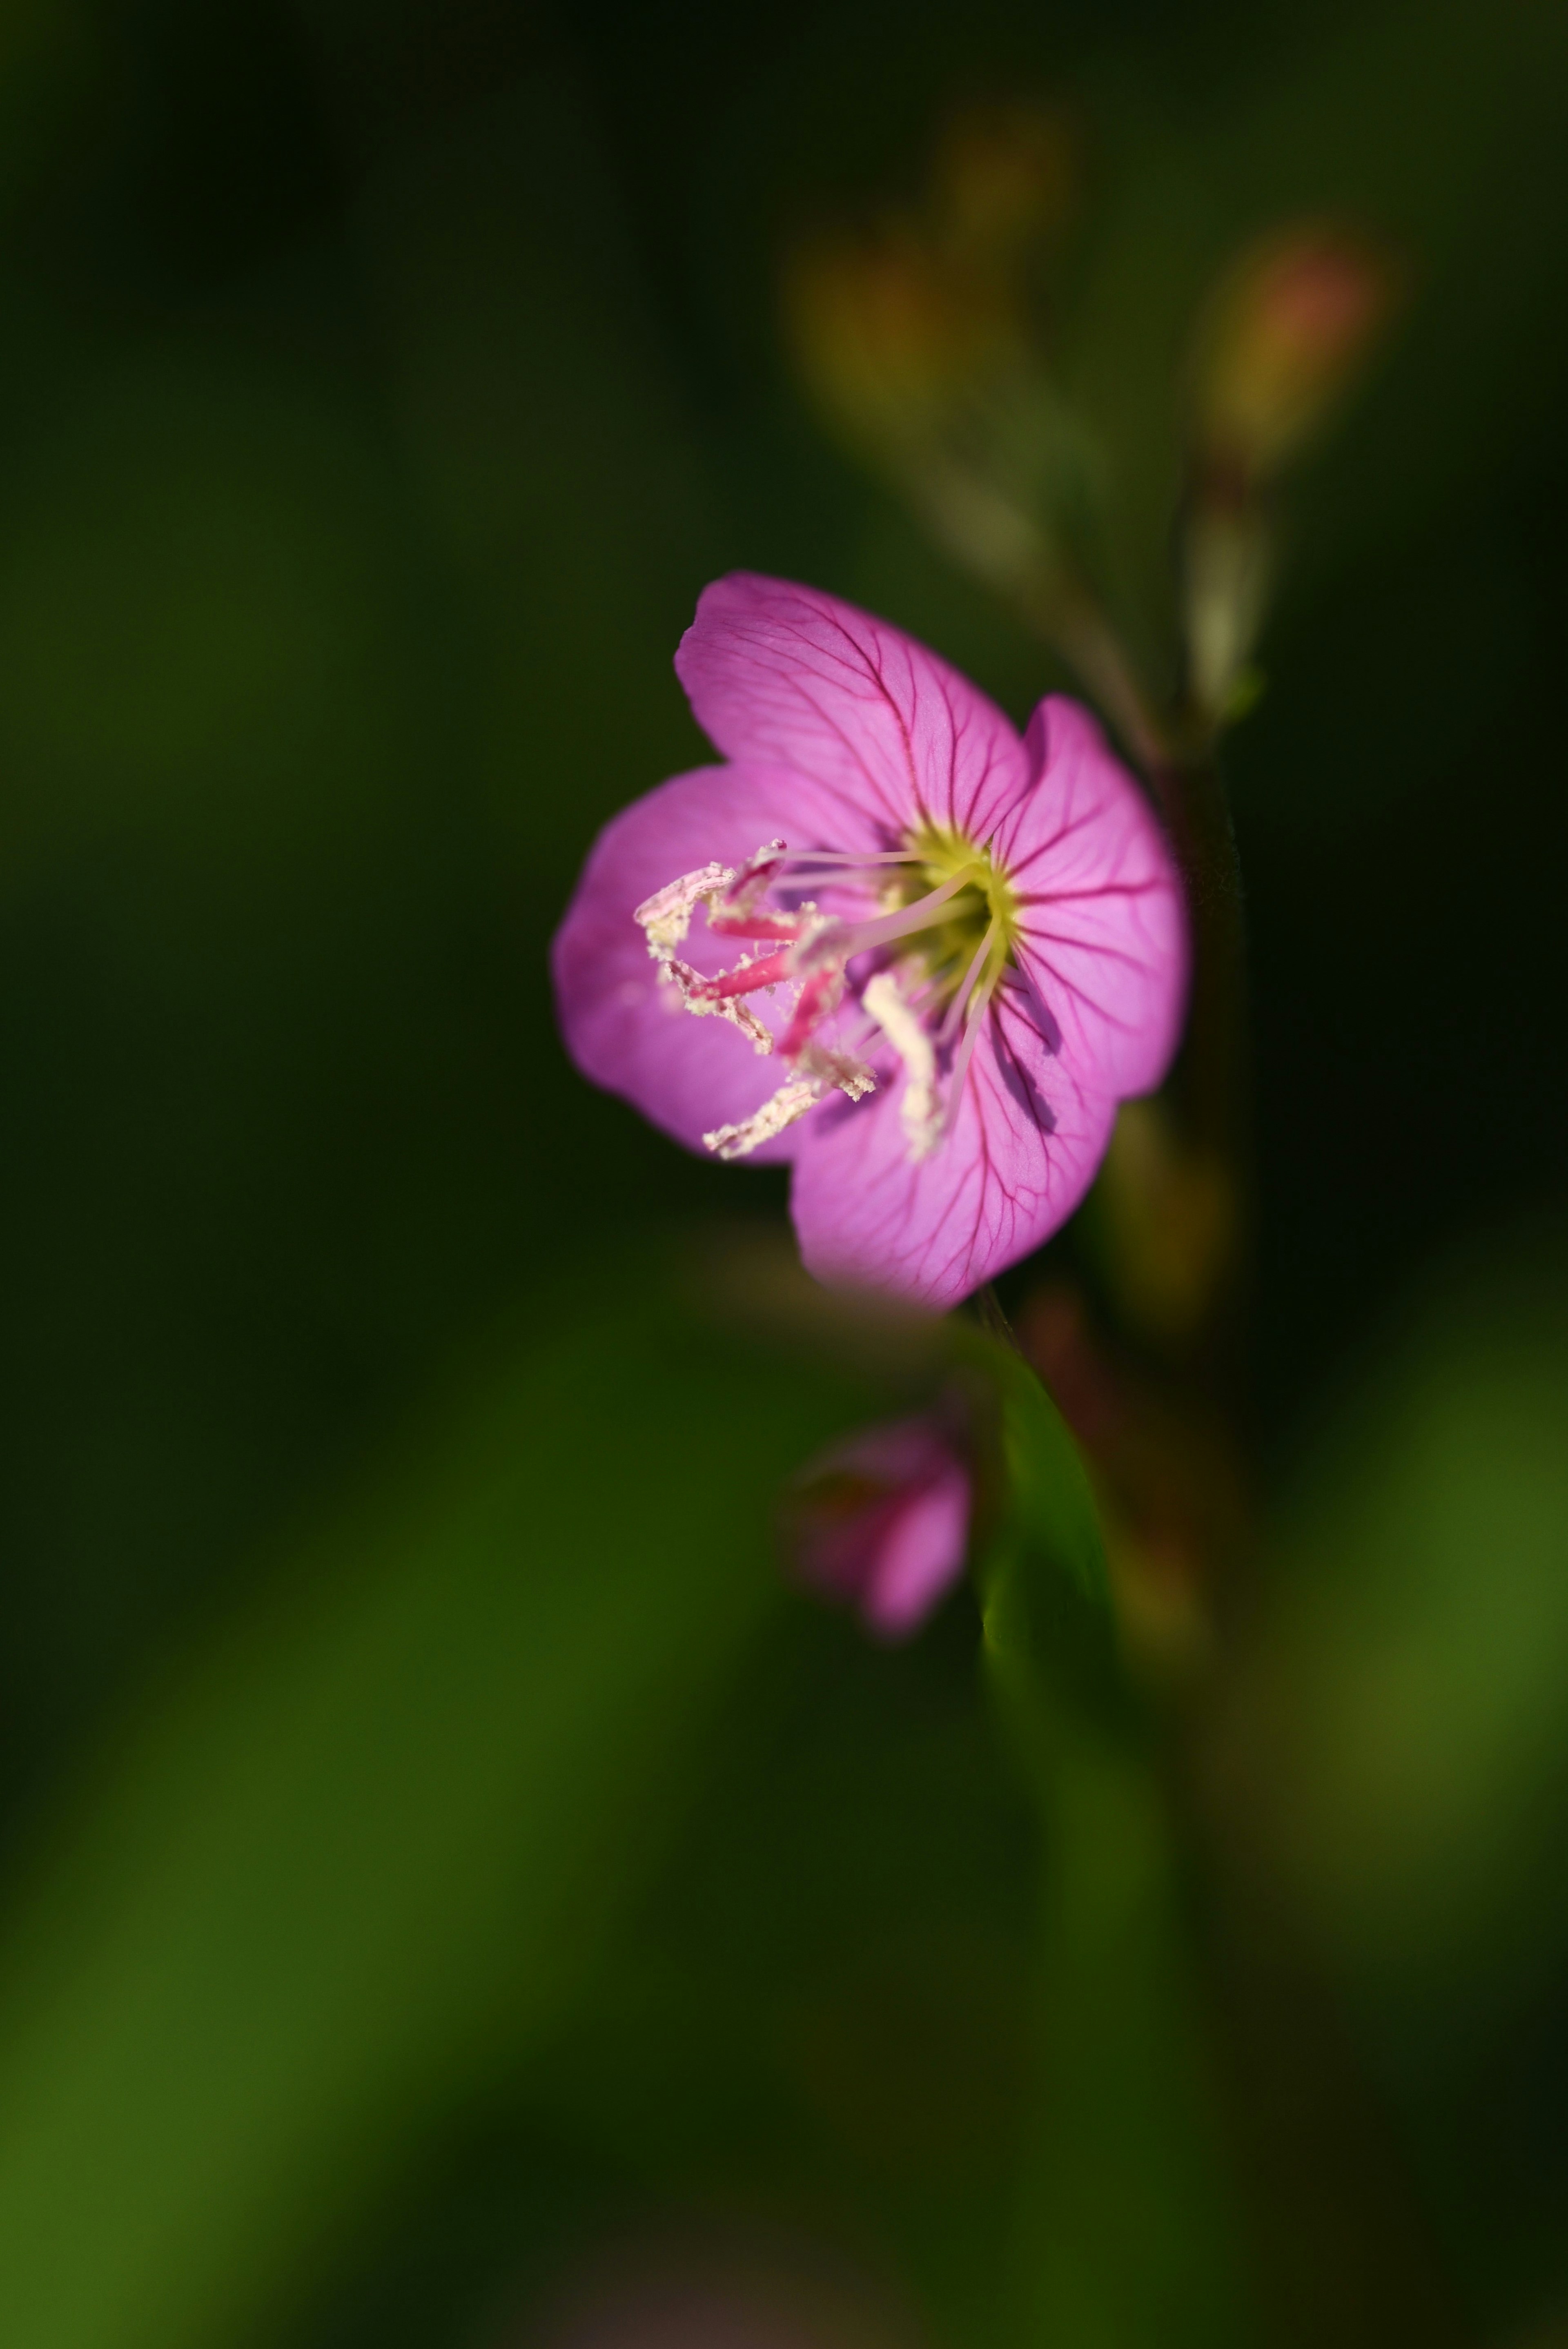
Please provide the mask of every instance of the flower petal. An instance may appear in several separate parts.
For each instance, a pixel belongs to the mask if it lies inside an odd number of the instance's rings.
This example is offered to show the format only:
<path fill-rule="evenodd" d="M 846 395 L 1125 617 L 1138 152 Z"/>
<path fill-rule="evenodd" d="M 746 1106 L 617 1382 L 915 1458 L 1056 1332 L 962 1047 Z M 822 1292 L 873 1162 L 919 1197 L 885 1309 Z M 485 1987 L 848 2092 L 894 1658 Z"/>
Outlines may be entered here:
<path fill-rule="evenodd" d="M 800 1475 L 797 1497 L 785 1515 L 789 1550 L 801 1578 L 827 1594 L 856 1604 L 869 1626 L 885 1639 L 903 1638 L 913 1630 L 963 1571 L 972 1500 L 969 1472 L 940 1415 L 932 1413 L 861 1431 L 820 1455 Z"/>
<path fill-rule="evenodd" d="M 700 770 L 667 781 L 615 816 L 598 836 L 552 948 L 552 961 L 561 1028 L 574 1062 L 591 1081 L 628 1100 L 652 1122 L 693 1150 L 703 1151 L 703 1133 L 748 1119 L 775 1092 L 787 1071 L 776 1059 L 761 1056 L 734 1027 L 686 1013 L 675 986 L 663 982 L 634 916 L 636 907 L 667 883 L 712 861 L 739 867 L 771 838 L 783 837 L 792 848 L 872 846 L 875 835 L 863 821 L 852 837 L 837 801 L 800 776 L 753 763 Z M 681 949 L 683 958 L 706 974 L 735 965 L 738 942 L 709 935 L 700 910 Z M 747 999 L 776 1034 L 787 1020 L 790 999 L 760 992 Z M 752 1164 L 790 1158 L 799 1141 L 798 1126 L 755 1152 Z"/>
<path fill-rule="evenodd" d="M 1030 792 L 1002 824 L 995 848 L 1021 901 L 1018 957 L 1060 1037 L 1060 1053 L 1083 1085 L 1123 1098 L 1153 1090 L 1163 1075 L 1179 1036 L 1185 1001 L 1188 954 L 1184 899 L 1174 863 L 1154 813 L 1139 788 L 1113 756 L 1089 713 L 1064 697 L 1049 697 L 1037 710 L 1025 740 L 1036 780 Z"/>
<path fill-rule="evenodd" d="M 892 843 L 925 820 L 984 839 L 1028 785 L 1029 771 L 1016 730 L 993 703 L 947 664 L 897 628 L 820 591 L 750 574 L 733 574 L 707 588 L 675 662 L 698 721 L 717 747 L 729 757 L 780 762 L 810 775 L 882 825 Z"/>
<path fill-rule="evenodd" d="M 882 1288 L 936 1308 L 950 1307 L 1040 1245 L 1078 1205 L 1105 1151 L 1115 1111 L 1111 1094 L 1084 1086 L 1066 1056 L 1053 1053 L 1040 1033 L 1026 995 L 1006 983 L 985 1013 L 956 1122 L 932 1155 L 912 1164 L 892 1086 L 860 1104 L 825 1104 L 803 1127 L 792 1182 L 791 1211 L 806 1267 L 824 1282 Z"/>
<path fill-rule="evenodd" d="M 861 1611 L 871 1629 L 889 1640 L 907 1637 L 917 1628 L 962 1573 L 965 1559 L 971 1504 L 970 1481 L 961 1464 L 953 1459 L 923 1488 L 911 1497 L 888 1527 L 861 1595 Z"/>

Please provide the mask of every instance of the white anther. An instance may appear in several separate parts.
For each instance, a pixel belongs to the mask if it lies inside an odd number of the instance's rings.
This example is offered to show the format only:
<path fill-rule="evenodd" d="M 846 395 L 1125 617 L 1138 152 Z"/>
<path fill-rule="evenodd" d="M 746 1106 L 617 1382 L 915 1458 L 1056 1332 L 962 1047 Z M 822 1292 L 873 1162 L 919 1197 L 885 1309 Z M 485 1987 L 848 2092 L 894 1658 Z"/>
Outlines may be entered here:
<path fill-rule="evenodd" d="M 724 1125 L 702 1136 L 706 1145 L 722 1159 L 732 1160 L 748 1154 L 780 1133 L 815 1105 L 824 1089 L 814 1077 L 795 1077 L 785 1083 L 762 1107 L 743 1122 Z"/>
<path fill-rule="evenodd" d="M 775 1036 L 742 995 L 718 996 L 699 991 L 711 984 L 684 961 L 672 957 L 666 966 L 668 975 L 679 988 L 686 1010 L 697 1016 L 718 1015 L 736 1026 L 761 1056 L 770 1054 L 774 1050 Z"/>
<path fill-rule="evenodd" d="M 635 909 L 634 919 L 645 931 L 650 955 L 658 962 L 667 963 L 687 932 L 696 905 L 723 892 L 736 878 L 736 871 L 712 861 L 703 868 L 683 875 L 652 895 Z"/>
<path fill-rule="evenodd" d="M 821 1092 L 836 1086 L 853 1102 L 877 1089 L 873 1072 L 853 1054 L 809 1042 L 798 1056 L 797 1066 L 818 1079 Z"/>
<path fill-rule="evenodd" d="M 876 1089 L 875 1075 L 851 1054 L 808 1044 L 799 1058 L 797 1073 L 748 1119 L 704 1133 L 704 1143 L 724 1160 L 745 1156 L 788 1128 L 818 1103 L 826 1092 L 837 1086 L 853 1102 Z"/>
<path fill-rule="evenodd" d="M 899 1110 L 912 1160 L 918 1162 L 931 1154 L 941 1139 L 943 1123 L 936 1094 L 934 1047 L 923 1023 L 903 1000 L 892 972 L 882 971 L 867 982 L 861 999 L 864 1009 L 884 1033 L 904 1066 L 906 1083 Z"/>

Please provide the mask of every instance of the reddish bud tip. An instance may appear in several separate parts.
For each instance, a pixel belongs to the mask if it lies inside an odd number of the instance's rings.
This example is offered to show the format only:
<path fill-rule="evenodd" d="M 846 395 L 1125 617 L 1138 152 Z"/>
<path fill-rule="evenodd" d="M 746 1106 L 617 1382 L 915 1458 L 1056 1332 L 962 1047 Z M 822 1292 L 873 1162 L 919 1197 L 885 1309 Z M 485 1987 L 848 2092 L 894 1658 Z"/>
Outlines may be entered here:
<path fill-rule="evenodd" d="M 1395 306 L 1398 274 L 1390 260 L 1355 233 L 1322 224 L 1288 230 L 1245 252 L 1223 279 L 1211 303 L 1201 336 L 1195 400 L 1198 436 L 1210 463 L 1254 480 L 1280 469 L 1322 425 L 1361 368 Z"/>

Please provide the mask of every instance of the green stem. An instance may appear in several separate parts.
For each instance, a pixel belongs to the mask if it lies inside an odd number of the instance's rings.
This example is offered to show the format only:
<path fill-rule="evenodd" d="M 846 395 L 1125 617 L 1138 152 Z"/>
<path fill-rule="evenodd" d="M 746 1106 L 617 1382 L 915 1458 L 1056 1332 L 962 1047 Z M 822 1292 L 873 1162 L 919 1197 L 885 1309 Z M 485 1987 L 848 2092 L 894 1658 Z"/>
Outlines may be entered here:
<path fill-rule="evenodd" d="M 1272 2339 L 1288 2349 L 1458 2349 L 1464 2336 L 1402 2166 L 1324 1978 L 1292 1930 L 1257 1896 L 1254 1869 L 1220 1794 L 1207 1745 L 1248 1609 L 1232 1605 L 1214 1625 L 1217 1645 L 1211 1668 L 1168 1722 L 1171 1826 L 1192 1870 L 1191 1954 L 1205 1982 L 1210 2040 L 1227 2085 L 1237 2169 L 1248 2181 L 1252 2241 Z M 1245 1267 L 1252 1185 L 1251 1095 L 1243 886 L 1230 811 L 1214 754 L 1212 724 L 1190 704 L 1155 717 L 1101 614 L 1088 601 L 1071 607 L 1040 599 L 1033 613 L 1040 633 L 1071 661 L 1143 770 L 1164 821 L 1183 879 L 1191 923 L 1192 968 L 1187 1031 L 1167 1092 L 1187 1146 L 1226 1169 L 1239 1224 L 1238 1245 L 1205 1318 L 1162 1368 L 1167 1395 L 1178 1413 L 1205 1389 L 1233 1423 L 1246 1419 Z M 1118 2192 L 1115 2160 L 1109 2161 L 1100 2191 Z M 1088 1917 L 1095 1908 L 1089 1889 L 1078 1889 Z M 1064 1854 L 1074 1849 L 1073 1835 L 1059 1827 Z M 1063 2278 L 1080 2272 L 1064 2252 Z M 1065 1978 L 1055 1988 L 1074 2008 Z M 1099 1951 L 1088 1973 L 1109 1961 Z"/>

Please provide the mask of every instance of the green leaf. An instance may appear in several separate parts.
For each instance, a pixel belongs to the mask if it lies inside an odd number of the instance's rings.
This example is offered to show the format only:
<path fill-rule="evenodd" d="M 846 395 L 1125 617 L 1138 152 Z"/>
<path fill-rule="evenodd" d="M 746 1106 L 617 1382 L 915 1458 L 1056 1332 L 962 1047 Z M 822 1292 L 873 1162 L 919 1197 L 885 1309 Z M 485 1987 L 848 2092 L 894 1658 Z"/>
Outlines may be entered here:
<path fill-rule="evenodd" d="M 1027 1362 L 1009 1345 L 965 1320 L 949 1323 L 953 1353 L 963 1369 L 981 1381 L 994 1401 L 1002 1491 L 993 1496 L 992 1540 L 995 1555 L 1005 1551 L 1062 1570 L 1084 1597 L 1103 1603 L 1109 1589 L 1103 1541 L 1092 1491 L 1076 1443 L 1050 1396 Z"/>
<path fill-rule="evenodd" d="M 1248 2337 L 1235 2207 L 1181 1904 L 1178 1847 L 1147 1729 L 1120 1678 L 1109 1609 L 1091 1606 L 1057 1574 L 1042 1578 L 1021 1541 L 993 1559 L 985 1596 L 986 1666 L 1001 1719 L 1037 1810 L 1041 1843 L 1033 2141 L 1021 2166 L 1016 2201 L 1016 2272 L 1020 2338 L 1071 2342 L 1078 2349 L 1217 2349 Z"/>
<path fill-rule="evenodd" d="M 995 1373 L 1001 1402 L 1004 1450 L 1017 1530 L 1026 1547 L 1064 1570 L 1086 1597 L 1103 1603 L 1109 1595 L 1104 1544 L 1091 1488 L 1076 1443 L 1047 1390 L 1025 1361 L 1000 1347 Z"/>
<path fill-rule="evenodd" d="M 1087 1475 L 1069 1432 L 1026 1362 L 989 1337 L 982 1359 L 996 1392 L 1008 1500 L 982 1568 L 987 1675 L 1039 1819 L 1043 1876 L 1037 1961 L 1037 2029 L 1033 2137 L 1019 2171 L 1016 2257 L 1019 2338 L 1072 2342 L 1077 2349 L 1212 2349 L 1244 2338 L 1246 2323 L 1228 2178 L 1197 2011 L 1179 1896 L 1177 1851 L 1146 1728 L 1119 1672 L 1100 1530 Z"/>
<path fill-rule="evenodd" d="M 0 2338 L 36 2349 L 183 2349 L 232 2340 L 407 2158 L 422 2129 L 558 2016 L 675 1811 L 694 1723 L 779 1601 L 767 1537 L 777 1481 L 867 1402 L 830 1372 L 809 1378 L 656 1297 L 558 1309 L 453 1425 L 409 1442 L 396 1470 L 300 1549 L 261 1601 L 194 1655 L 106 1764 L 14 1921 L 0 1958 Z"/>
<path fill-rule="evenodd" d="M 1022 2339 L 1072 2342 L 1077 2349 L 1219 2349 L 1250 2335 L 1236 2203 L 1185 1927 L 1177 1851 L 1159 1774 L 1135 1739 L 1111 1736 L 1057 1707 L 1050 1737 L 1032 1747 L 1043 1844 L 1035 2142 L 1020 2179 L 1016 2248 Z"/>

